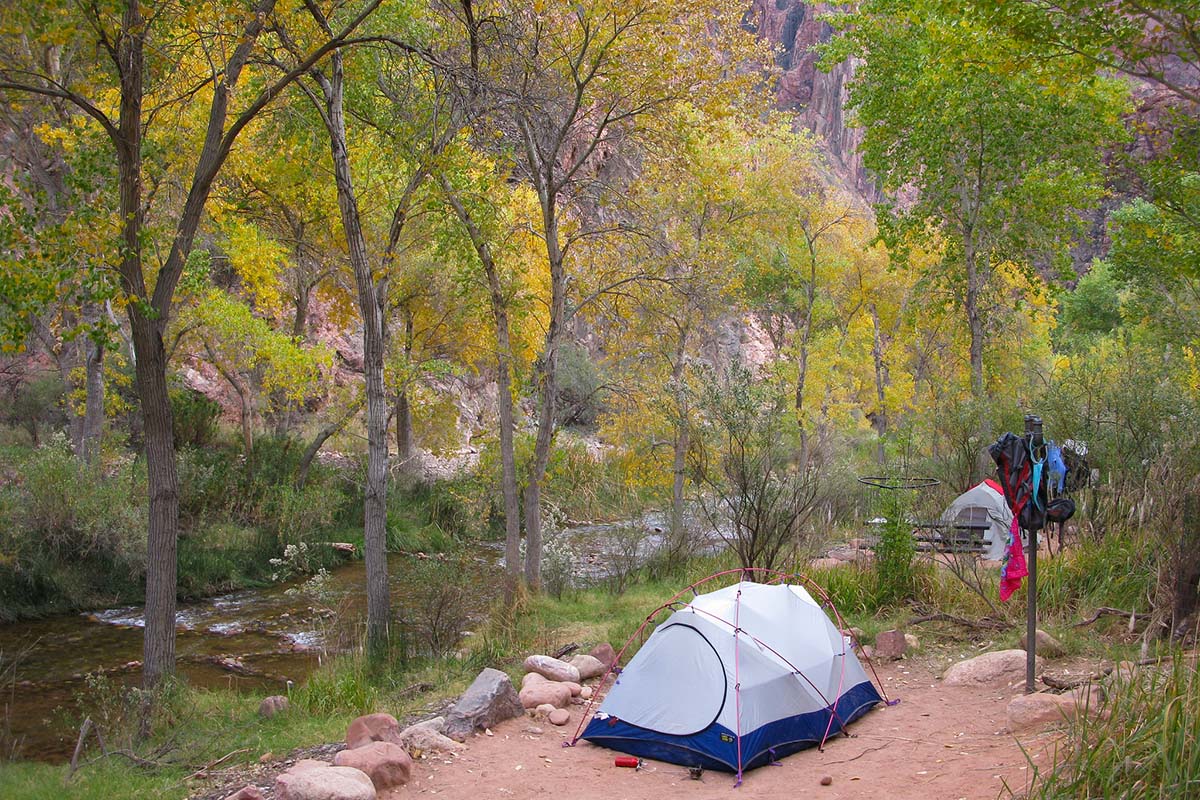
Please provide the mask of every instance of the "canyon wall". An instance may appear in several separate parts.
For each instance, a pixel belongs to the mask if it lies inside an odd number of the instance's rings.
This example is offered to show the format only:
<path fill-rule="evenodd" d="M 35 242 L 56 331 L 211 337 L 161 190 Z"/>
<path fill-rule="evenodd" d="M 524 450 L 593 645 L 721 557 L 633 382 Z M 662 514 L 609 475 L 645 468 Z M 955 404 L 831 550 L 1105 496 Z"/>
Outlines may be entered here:
<path fill-rule="evenodd" d="M 873 181 L 865 169 L 857 149 L 862 133 L 847 125 L 845 107 L 848 94 L 847 85 L 853 75 L 853 63 L 841 63 L 827 73 L 818 69 L 813 45 L 830 41 L 833 29 L 819 17 L 831 9 L 825 4 L 810 4 L 802 0 L 753 0 L 746 22 L 758 35 L 776 47 L 776 64 L 782 72 L 775 90 L 778 108 L 798 112 L 802 123 L 816 134 L 819 145 L 828 156 L 829 166 L 849 189 L 870 202 L 879 197 Z"/>

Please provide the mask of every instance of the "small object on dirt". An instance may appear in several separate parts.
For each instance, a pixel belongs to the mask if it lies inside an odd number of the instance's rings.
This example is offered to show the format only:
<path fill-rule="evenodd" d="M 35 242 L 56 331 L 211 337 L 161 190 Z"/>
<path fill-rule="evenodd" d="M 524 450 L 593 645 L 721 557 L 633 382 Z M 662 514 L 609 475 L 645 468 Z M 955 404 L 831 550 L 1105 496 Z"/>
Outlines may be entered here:
<path fill-rule="evenodd" d="M 486 728 L 484 732 L 486 736 L 490 736 L 488 737 L 494 736 L 494 734 L 490 728 Z"/>
<path fill-rule="evenodd" d="M 631 756 L 617 756 L 614 761 L 614 765 L 618 767 L 631 768 L 638 770 L 642 767 L 642 759 Z"/>
<path fill-rule="evenodd" d="M 688 767 L 689 777 L 693 780 L 702 780 L 703 772 L 703 768 L 698 766 Z"/>
<path fill-rule="evenodd" d="M 828 775 L 824 775 L 820 780 L 820 785 L 824 786 L 828 786 L 832 784 L 833 780 L 832 776 Z"/>
<path fill-rule="evenodd" d="M 259 763 L 266 763 L 270 761 L 274 758 L 273 752 L 269 751 L 262 754 L 259 759 Z"/>
<path fill-rule="evenodd" d="M 561 660 L 567 655 L 568 655 L 579 649 L 581 645 L 577 643 L 571 643 L 562 647 L 553 654 L 553 658 Z"/>

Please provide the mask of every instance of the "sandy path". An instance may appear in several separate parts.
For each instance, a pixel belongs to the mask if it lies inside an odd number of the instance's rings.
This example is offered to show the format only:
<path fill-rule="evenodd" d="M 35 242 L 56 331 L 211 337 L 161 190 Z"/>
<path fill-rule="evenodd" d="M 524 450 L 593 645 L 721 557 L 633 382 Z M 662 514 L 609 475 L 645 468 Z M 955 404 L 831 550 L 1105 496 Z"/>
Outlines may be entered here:
<path fill-rule="evenodd" d="M 901 662 L 880 668 L 880 678 L 889 695 L 902 699 L 897 706 L 879 707 L 851 726 L 853 737 L 832 740 L 822 753 L 813 748 L 785 758 L 781 766 L 760 768 L 747 774 L 740 792 L 766 797 L 889 798 L 897 800 L 929 800 L 1008 797 L 1003 780 L 1016 791 L 1026 784 L 1030 768 L 1014 737 L 1006 731 L 1005 709 L 1011 691 L 941 686 L 929 668 Z M 683 767 L 651 761 L 640 771 L 613 766 L 616 752 L 581 741 L 575 748 L 562 748 L 577 727 L 582 709 L 575 706 L 570 725 L 562 728 L 526 719 L 509 720 L 490 735 L 471 738 L 468 751 L 456 757 L 422 759 L 416 765 L 413 782 L 392 795 L 397 798 L 424 796 L 463 799 L 566 797 L 575 800 L 658 800 L 727 798 L 735 780 L 732 775 L 705 771 L 701 781 L 691 780 Z M 1026 738 L 1025 746 L 1040 749 L 1048 740 L 1045 735 Z M 832 785 L 820 786 L 820 778 L 832 775 Z M 1040 753 L 1034 763 L 1046 761 Z"/>

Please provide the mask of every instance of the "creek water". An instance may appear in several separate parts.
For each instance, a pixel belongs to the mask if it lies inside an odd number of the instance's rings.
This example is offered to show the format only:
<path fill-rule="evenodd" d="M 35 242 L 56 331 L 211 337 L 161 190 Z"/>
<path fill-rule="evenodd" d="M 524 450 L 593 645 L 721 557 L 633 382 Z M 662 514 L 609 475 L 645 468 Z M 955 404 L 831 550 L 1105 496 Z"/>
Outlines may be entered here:
<path fill-rule="evenodd" d="M 297 581 L 258 589 L 247 589 L 180 606 L 177 613 L 177 671 L 191 686 L 224 687 L 263 695 L 285 693 L 289 681 L 300 685 L 327 652 L 337 651 L 340 642 L 350 640 L 365 614 L 365 567 L 360 560 L 334 568 L 317 598 Z M 126 606 L 0 626 L 0 748 L 0 755 L 59 762 L 69 758 L 81 716 L 79 703 L 89 695 L 88 675 L 101 675 L 114 684 L 138 685 L 144 625 L 141 606 Z M 655 550 L 660 542 L 655 519 L 648 517 L 635 523 L 588 525 L 565 531 L 571 584 L 584 585 L 602 580 L 615 570 L 633 568 Z M 454 561 L 472 613 L 482 613 L 498 588 L 503 569 L 502 544 L 484 543 L 474 545 L 469 558 Z M 428 558 L 393 553 L 388 559 L 393 611 L 419 596 Z"/>

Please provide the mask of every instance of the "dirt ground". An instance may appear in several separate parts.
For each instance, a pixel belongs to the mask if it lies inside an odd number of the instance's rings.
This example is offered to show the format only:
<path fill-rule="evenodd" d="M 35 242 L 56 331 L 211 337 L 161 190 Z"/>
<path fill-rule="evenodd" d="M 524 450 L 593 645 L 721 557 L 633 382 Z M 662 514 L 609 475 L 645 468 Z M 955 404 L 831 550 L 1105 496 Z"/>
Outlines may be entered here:
<path fill-rule="evenodd" d="M 740 791 L 756 796 L 798 796 L 834 799 L 867 798 L 926 800 L 1010 797 L 1009 787 L 1018 796 L 1027 785 L 1032 766 L 1015 738 L 1006 729 L 1005 708 L 1014 691 L 942 686 L 931 668 L 903 661 L 877 668 L 887 695 L 902 700 L 898 705 L 877 708 L 850 726 L 853 736 L 832 739 L 822 752 L 812 748 L 785 758 L 780 766 L 764 767 L 747 773 Z M 466 752 L 457 756 L 423 758 L 416 763 L 412 783 L 387 795 L 396 800 L 419 796 L 453 799 L 568 797 L 574 800 L 699 800 L 729 797 L 735 778 L 726 773 L 705 772 L 699 781 L 691 779 L 685 767 L 650 761 L 639 771 L 614 766 L 616 752 L 581 741 L 573 749 L 563 747 L 577 728 L 583 707 L 573 706 L 571 724 L 562 728 L 528 719 L 510 720 L 487 735 L 473 737 Z M 1026 734 L 1020 739 L 1036 766 L 1049 762 L 1054 733 Z M 820 785 L 824 775 L 833 778 L 829 786 Z"/>

